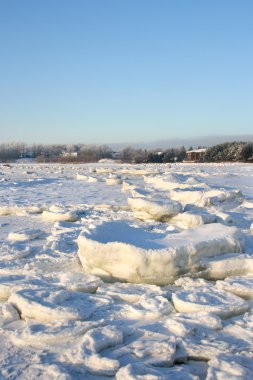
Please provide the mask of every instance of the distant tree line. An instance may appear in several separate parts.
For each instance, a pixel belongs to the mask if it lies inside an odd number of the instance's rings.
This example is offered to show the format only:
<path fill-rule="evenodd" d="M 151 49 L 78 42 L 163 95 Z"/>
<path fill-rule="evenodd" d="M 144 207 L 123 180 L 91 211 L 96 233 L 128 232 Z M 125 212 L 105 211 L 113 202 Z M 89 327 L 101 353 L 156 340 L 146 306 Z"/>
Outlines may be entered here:
<path fill-rule="evenodd" d="M 209 162 L 233 161 L 253 161 L 253 143 L 247 142 L 226 142 L 228 143 L 219 144 L 214 146 L 207 149 L 204 156 L 204 161 Z"/>
<path fill-rule="evenodd" d="M 4 143 L 0 144 L 0 161 L 3 162 L 14 161 L 20 159 L 28 158 L 33 159 L 39 162 L 97 162 L 102 159 L 117 159 L 127 163 L 164 163 L 168 162 L 183 161 L 186 157 L 186 151 L 184 147 L 167 149 L 163 150 L 159 149 L 155 150 L 135 149 L 133 147 L 129 146 L 123 149 L 119 152 L 114 152 L 110 147 L 103 145 L 69 144 L 56 144 L 52 145 L 36 144 L 29 145 L 24 143 L 19 143 L 13 142 L 11 143 Z"/>
<path fill-rule="evenodd" d="M 41 144 L 28 144 L 16 142 L 4 143 L 0 144 L 0 162 L 9 162 L 27 158 L 33 159 L 39 162 L 59 162 L 64 163 L 93 162 L 97 162 L 102 159 L 117 159 L 127 163 L 166 163 L 181 162 L 188 159 L 185 147 L 150 150 L 142 149 L 136 149 L 130 146 L 124 148 L 118 152 L 114 152 L 111 148 L 106 145 L 69 144 L 53 144 L 49 145 Z M 216 145 L 207 149 L 204 156 L 203 161 L 208 162 L 233 161 L 253 161 L 253 143 L 247 142 L 233 142 Z M 193 150 L 192 147 L 188 149 Z"/>

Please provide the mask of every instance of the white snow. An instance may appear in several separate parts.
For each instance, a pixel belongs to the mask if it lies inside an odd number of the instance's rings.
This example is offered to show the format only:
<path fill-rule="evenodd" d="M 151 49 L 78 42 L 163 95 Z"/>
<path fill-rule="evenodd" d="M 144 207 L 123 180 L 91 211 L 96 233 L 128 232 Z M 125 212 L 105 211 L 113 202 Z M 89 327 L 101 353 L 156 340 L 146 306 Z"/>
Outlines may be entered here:
<path fill-rule="evenodd" d="M 96 164 L 39 164 L 25 161 L 7 166 L 1 165 L 0 192 L 0 378 L 6 380 L 17 379 L 104 380 L 109 379 L 170 380 L 238 379 L 247 380 L 253 378 L 253 205 L 253 164 L 156 164 L 130 165 L 107 162 Z"/>

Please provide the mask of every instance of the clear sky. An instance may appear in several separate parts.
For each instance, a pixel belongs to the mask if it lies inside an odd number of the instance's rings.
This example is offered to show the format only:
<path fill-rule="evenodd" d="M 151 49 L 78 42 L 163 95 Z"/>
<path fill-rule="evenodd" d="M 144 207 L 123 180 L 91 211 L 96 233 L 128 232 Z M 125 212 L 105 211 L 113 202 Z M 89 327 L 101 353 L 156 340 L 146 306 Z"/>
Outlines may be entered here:
<path fill-rule="evenodd" d="M 53 143 L 91 143 L 134 142 L 206 135 L 253 134 L 253 0 L 0 0 L 0 141 L 14 141 Z"/>

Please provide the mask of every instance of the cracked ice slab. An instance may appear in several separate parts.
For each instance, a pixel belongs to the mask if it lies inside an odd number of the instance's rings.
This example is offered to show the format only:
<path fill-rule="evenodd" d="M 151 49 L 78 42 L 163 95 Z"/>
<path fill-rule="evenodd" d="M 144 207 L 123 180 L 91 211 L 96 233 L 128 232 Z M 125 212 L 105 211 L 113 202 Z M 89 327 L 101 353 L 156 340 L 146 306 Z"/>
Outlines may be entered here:
<path fill-rule="evenodd" d="M 78 254 L 85 271 L 95 275 L 99 276 L 108 281 L 125 281 L 135 283 L 146 283 L 159 285 L 163 285 L 173 283 L 178 276 L 189 272 L 193 273 L 200 269 L 200 261 L 205 258 L 209 258 L 230 252 L 240 252 L 241 248 L 241 240 L 238 231 L 235 227 L 228 227 L 217 223 L 208 225 L 199 226 L 194 229 L 184 231 L 180 233 L 168 234 L 155 233 L 131 226 L 127 222 L 123 223 L 109 222 L 101 225 L 89 233 L 82 233 L 78 239 Z"/>

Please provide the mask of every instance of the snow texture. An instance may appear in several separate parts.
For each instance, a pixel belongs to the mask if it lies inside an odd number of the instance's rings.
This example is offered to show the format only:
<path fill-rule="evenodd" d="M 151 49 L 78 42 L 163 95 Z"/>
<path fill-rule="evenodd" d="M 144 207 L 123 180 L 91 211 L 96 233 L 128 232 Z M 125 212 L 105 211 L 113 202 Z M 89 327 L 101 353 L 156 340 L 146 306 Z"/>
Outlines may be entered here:
<path fill-rule="evenodd" d="M 64 380 L 104 380 L 108 379 L 125 380 L 221 380 L 225 379 L 248 380 L 253 378 L 253 169 L 252 164 L 233 163 L 201 164 L 153 164 L 131 165 L 105 161 L 98 164 L 38 164 L 27 161 L 0 166 L 0 379 L 9 380 L 53 379 Z"/>

